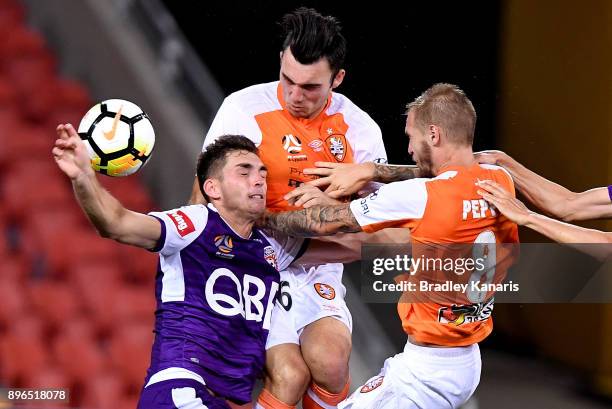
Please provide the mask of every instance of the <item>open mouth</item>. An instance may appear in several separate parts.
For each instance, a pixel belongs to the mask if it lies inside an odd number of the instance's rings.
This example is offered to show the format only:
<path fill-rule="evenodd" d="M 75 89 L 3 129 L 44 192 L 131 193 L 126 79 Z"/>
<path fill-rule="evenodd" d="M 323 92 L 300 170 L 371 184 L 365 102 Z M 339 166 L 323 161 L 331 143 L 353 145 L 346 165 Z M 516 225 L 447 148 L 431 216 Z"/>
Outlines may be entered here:
<path fill-rule="evenodd" d="M 263 194 L 252 194 L 248 196 L 250 197 L 248 198 L 253 199 L 258 199 L 263 200 Z"/>

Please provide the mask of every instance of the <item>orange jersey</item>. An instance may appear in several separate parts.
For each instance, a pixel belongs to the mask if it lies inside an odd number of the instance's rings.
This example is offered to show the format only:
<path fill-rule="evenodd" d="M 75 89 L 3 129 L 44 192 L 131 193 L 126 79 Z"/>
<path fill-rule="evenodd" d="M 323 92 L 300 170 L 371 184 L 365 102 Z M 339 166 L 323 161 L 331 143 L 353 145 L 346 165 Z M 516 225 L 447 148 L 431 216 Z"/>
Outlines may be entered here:
<path fill-rule="evenodd" d="M 316 161 L 355 163 L 370 161 L 386 162 L 386 155 L 380 129 L 372 119 L 347 98 L 338 93 L 332 93 L 325 108 L 317 117 L 308 120 L 294 117 L 285 111 L 280 82 L 275 82 L 252 86 L 232 94 L 225 99 L 208 131 L 203 148 L 224 134 L 244 135 L 253 141 L 259 148 L 259 156 L 268 169 L 267 186 L 267 205 L 270 210 L 277 211 L 293 209 L 282 197 L 290 191 L 301 184 L 314 178 L 303 173 L 303 169 L 313 167 Z"/>
<path fill-rule="evenodd" d="M 351 204 L 351 210 L 364 231 L 373 232 L 386 227 L 405 227 L 410 229 L 413 242 L 413 249 L 426 247 L 419 244 L 480 243 L 494 243 L 518 243 L 518 227 L 477 195 L 477 180 L 493 180 L 514 194 L 514 186 L 510 175 L 498 166 L 476 164 L 469 167 L 446 167 L 438 177 L 430 179 L 422 178 L 393 183 L 384 186 L 377 192 L 363 199 L 354 200 Z M 448 346 L 463 346 L 479 342 L 488 336 L 492 330 L 492 320 L 493 298 L 481 303 L 457 306 L 432 303 L 398 303 L 398 310 L 405 332 L 418 342 Z"/>

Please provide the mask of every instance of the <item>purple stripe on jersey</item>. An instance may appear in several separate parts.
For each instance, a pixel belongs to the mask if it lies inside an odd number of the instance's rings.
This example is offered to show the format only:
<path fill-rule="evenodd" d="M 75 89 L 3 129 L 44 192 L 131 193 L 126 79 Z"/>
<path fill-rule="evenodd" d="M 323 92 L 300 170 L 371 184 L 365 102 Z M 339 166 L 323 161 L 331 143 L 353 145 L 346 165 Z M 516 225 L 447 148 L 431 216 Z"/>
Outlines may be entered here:
<path fill-rule="evenodd" d="M 157 242 L 154 248 L 150 251 L 154 252 L 158 252 L 162 249 L 165 242 L 166 234 L 166 227 L 164 222 L 159 218 L 155 216 L 151 216 L 153 217 L 159 221 L 161 225 L 161 232 L 160 237 Z"/>
<path fill-rule="evenodd" d="M 612 185 L 609 185 L 608 187 L 608 191 L 611 202 L 612 200 Z"/>

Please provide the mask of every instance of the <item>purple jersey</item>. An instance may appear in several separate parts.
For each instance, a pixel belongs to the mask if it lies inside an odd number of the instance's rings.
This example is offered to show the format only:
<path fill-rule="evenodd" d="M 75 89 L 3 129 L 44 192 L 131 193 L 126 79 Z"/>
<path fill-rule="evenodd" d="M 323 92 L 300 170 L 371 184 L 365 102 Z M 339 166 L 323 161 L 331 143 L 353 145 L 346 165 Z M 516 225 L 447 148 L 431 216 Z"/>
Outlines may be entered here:
<path fill-rule="evenodd" d="M 611 202 L 612 200 L 612 185 L 609 185 L 608 187 L 608 191 Z"/>
<path fill-rule="evenodd" d="M 302 241 L 287 238 L 291 243 L 279 243 L 254 229 L 249 239 L 242 238 L 231 229 L 212 206 L 195 205 L 164 212 L 150 213 L 161 221 L 162 233 L 156 250 L 161 256 L 156 282 L 157 309 L 156 314 L 155 335 L 147 381 L 157 372 L 170 368 L 184 368 L 201 376 L 209 389 L 217 395 L 238 402 L 250 401 L 254 381 L 261 375 L 264 364 L 265 345 L 270 323 L 270 316 L 279 282 L 278 268 L 286 268 L 300 250 Z"/>

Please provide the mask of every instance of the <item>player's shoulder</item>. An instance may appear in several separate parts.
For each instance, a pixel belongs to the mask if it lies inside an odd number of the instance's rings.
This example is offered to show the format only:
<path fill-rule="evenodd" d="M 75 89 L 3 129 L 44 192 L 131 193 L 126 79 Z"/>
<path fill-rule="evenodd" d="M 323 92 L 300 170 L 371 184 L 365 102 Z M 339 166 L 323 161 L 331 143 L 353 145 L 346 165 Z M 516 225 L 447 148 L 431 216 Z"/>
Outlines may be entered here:
<path fill-rule="evenodd" d="M 156 212 L 150 212 L 149 215 L 162 219 L 170 220 L 176 228 L 177 232 L 182 235 L 187 232 L 191 233 L 198 230 L 202 230 L 207 223 L 209 212 L 206 206 L 202 204 L 195 204 L 193 205 L 187 205 L 172 209 Z"/>
<path fill-rule="evenodd" d="M 371 128 L 380 131 L 378 124 L 363 110 L 347 97 L 341 93 L 333 92 L 332 95 L 331 101 L 326 111 L 327 116 L 328 115 L 342 114 L 347 124 L 351 127 Z"/>
<path fill-rule="evenodd" d="M 226 97 L 225 102 L 240 110 L 247 115 L 254 116 L 263 113 L 283 109 L 278 99 L 277 88 L 278 90 L 278 81 L 253 85 L 235 92 Z"/>
<path fill-rule="evenodd" d="M 502 167 L 497 165 L 487 164 L 479 164 L 480 169 L 488 172 L 495 176 L 498 181 L 506 181 L 509 185 L 513 185 L 514 183 L 513 179 L 510 173 L 506 169 Z"/>

